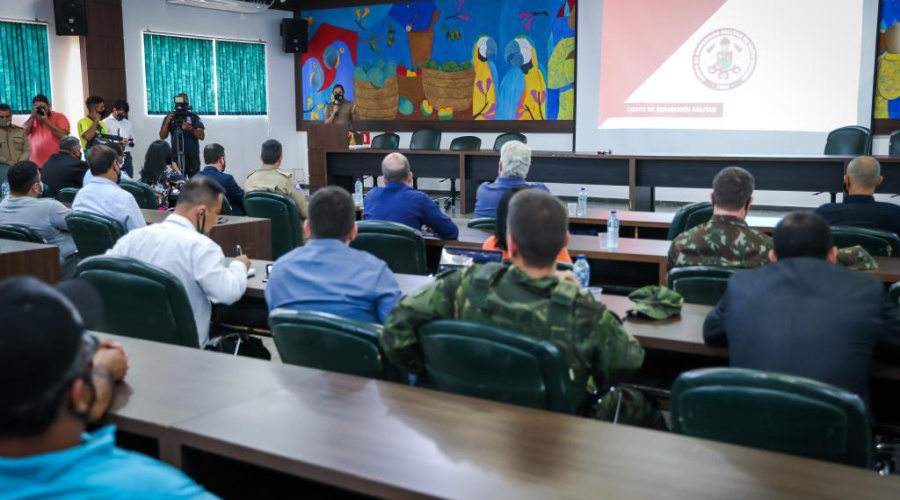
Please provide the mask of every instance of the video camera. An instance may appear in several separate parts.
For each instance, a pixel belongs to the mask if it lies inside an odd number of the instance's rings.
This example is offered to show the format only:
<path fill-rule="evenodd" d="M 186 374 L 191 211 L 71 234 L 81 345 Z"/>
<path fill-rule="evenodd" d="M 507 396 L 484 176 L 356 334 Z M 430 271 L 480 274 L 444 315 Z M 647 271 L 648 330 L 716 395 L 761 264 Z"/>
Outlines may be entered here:
<path fill-rule="evenodd" d="M 182 96 L 174 96 L 174 105 L 173 120 L 178 127 L 183 124 L 188 119 L 187 115 L 192 109 L 186 98 Z"/>

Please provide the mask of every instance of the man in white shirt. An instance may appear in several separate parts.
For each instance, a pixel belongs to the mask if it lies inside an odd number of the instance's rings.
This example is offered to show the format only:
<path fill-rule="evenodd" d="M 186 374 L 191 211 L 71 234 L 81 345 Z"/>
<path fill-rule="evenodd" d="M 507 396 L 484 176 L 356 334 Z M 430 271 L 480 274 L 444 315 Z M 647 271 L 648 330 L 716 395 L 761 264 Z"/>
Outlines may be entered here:
<path fill-rule="evenodd" d="M 109 134 L 121 137 L 124 150 L 125 162 L 124 160 L 123 171 L 127 173 L 129 177 L 134 178 L 132 156 L 132 149 L 134 146 L 134 134 L 131 122 L 127 117 L 129 110 L 129 104 L 123 100 L 117 100 L 114 105 L 112 111 L 108 117 L 102 120 Z"/>
<path fill-rule="evenodd" d="M 134 197 L 118 185 L 121 175 L 121 167 L 117 153 L 111 147 L 99 145 L 90 148 L 88 162 L 92 176 L 91 181 L 79 190 L 73 202 L 72 210 L 93 213 L 113 218 L 121 223 L 126 232 L 145 227 L 146 223 L 143 215 Z"/>
<path fill-rule="evenodd" d="M 228 305 L 238 301 L 245 293 L 250 262 L 246 256 L 239 256 L 226 265 L 224 253 L 218 245 L 206 236 L 215 225 L 222 206 L 224 189 L 211 178 L 199 176 L 184 185 L 175 210 L 165 221 L 130 233 L 118 241 L 106 255 L 130 257 L 164 269 L 178 277 L 185 288 L 197 323 L 200 345 L 204 346 L 208 342 L 212 303 Z"/>

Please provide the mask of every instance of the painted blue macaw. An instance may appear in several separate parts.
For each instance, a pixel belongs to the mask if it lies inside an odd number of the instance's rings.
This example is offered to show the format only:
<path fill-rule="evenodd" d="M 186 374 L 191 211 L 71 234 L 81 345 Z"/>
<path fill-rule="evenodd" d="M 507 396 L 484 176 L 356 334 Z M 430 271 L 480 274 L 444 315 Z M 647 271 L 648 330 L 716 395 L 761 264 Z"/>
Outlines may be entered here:
<path fill-rule="evenodd" d="M 518 36 L 507 44 L 504 51 L 504 59 L 512 68 L 505 73 L 500 88 L 498 120 L 545 120 L 547 116 L 546 111 L 547 89 L 542 70 L 537 59 L 536 51 L 532 43 L 527 36 Z"/>
<path fill-rule="evenodd" d="M 347 44 L 341 41 L 337 41 L 328 47 L 324 53 L 324 64 L 326 69 L 326 73 L 331 73 L 333 76 L 330 81 L 326 81 L 325 85 L 329 92 L 333 92 L 333 88 L 337 83 L 343 85 L 345 93 L 345 99 L 349 101 L 354 101 L 354 83 L 353 81 L 355 66 L 351 56 L 351 52 Z"/>
<path fill-rule="evenodd" d="M 325 107 L 327 100 L 327 95 L 321 90 L 325 80 L 325 75 L 322 66 L 318 59 L 313 57 L 308 59 L 303 65 L 301 70 L 302 80 L 302 97 L 303 101 L 301 106 L 304 120 L 325 120 Z"/>

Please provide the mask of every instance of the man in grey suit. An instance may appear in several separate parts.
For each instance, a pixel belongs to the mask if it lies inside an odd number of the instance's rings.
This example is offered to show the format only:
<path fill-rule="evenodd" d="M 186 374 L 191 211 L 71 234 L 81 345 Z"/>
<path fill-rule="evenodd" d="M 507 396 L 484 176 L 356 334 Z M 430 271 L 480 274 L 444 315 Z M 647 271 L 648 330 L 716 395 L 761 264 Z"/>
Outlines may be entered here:
<path fill-rule="evenodd" d="M 833 385 L 859 395 L 868 402 L 869 371 L 873 354 L 890 363 L 900 364 L 900 313 L 897 306 L 887 299 L 882 282 L 874 277 L 848 270 L 837 264 L 837 253 L 828 223 L 820 216 L 807 212 L 795 212 L 784 218 L 773 231 L 774 248 L 770 256 L 773 263 L 757 269 L 736 273 L 729 281 L 725 295 L 707 317 L 704 326 L 704 340 L 709 345 L 730 347 L 731 366 L 776 372 L 809 378 Z"/>

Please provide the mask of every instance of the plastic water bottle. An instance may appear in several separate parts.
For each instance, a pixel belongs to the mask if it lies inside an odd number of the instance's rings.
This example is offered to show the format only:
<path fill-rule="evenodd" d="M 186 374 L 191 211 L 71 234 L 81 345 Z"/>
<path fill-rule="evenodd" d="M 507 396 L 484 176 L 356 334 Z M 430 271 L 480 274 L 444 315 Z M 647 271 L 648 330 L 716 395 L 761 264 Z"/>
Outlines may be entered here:
<path fill-rule="evenodd" d="M 585 217 L 587 214 L 587 195 L 586 188 L 582 187 L 579 194 L 577 204 L 577 217 Z"/>
<path fill-rule="evenodd" d="M 9 184 L 7 180 L 4 180 L 2 184 L 2 188 L 0 188 L 0 199 L 5 199 L 9 196 L 10 192 L 10 188 Z"/>
<path fill-rule="evenodd" d="M 612 210 L 607 224 L 607 246 L 611 249 L 617 249 L 619 245 L 619 232 L 620 224 L 616 210 Z"/>
<path fill-rule="evenodd" d="M 590 267 L 584 255 L 578 255 L 576 262 L 575 262 L 573 271 L 582 288 L 586 289 L 589 285 L 590 279 Z"/>
<path fill-rule="evenodd" d="M 354 201 L 357 206 L 361 206 L 363 201 L 363 184 L 361 179 L 358 177 L 355 183 Z"/>

